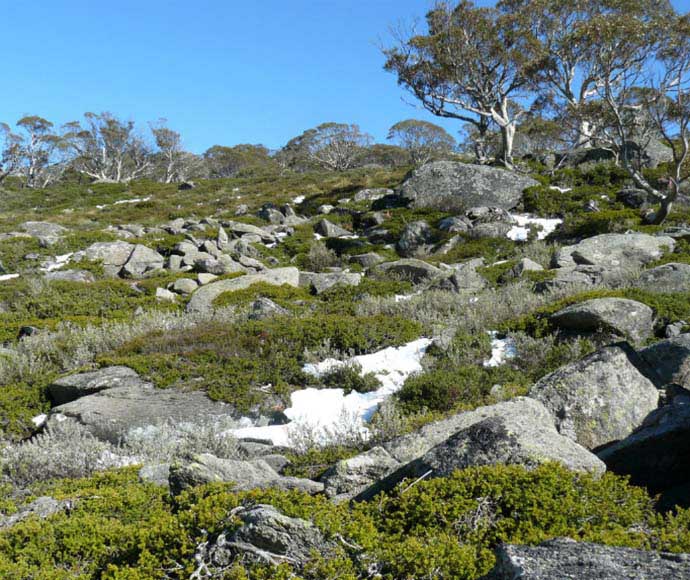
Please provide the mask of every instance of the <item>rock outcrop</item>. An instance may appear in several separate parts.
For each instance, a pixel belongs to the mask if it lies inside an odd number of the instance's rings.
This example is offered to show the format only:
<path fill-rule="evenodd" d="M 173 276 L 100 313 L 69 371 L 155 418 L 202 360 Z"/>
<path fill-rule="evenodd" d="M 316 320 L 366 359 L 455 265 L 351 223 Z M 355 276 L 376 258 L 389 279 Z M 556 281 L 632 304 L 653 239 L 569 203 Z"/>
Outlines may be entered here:
<path fill-rule="evenodd" d="M 497 561 L 494 569 L 482 580 L 664 580 L 690 578 L 690 555 L 664 553 L 580 542 L 567 538 L 557 538 L 535 546 L 521 545 L 501 545 L 496 552 Z"/>
<path fill-rule="evenodd" d="M 448 211 L 463 211 L 476 206 L 495 206 L 507 210 L 511 209 L 519 203 L 526 188 L 538 185 L 532 178 L 511 171 L 485 166 L 449 161 L 437 161 L 425 165 L 414 171 L 402 186 L 400 193 L 401 198 L 412 206 L 419 208 L 430 208 Z"/>
<path fill-rule="evenodd" d="M 298 490 L 313 494 L 323 492 L 324 485 L 314 481 L 292 477 L 281 476 L 263 459 L 243 460 L 223 459 L 207 453 L 194 456 L 190 462 L 182 462 L 171 466 L 169 478 L 170 488 L 173 493 L 179 493 L 191 487 L 212 482 L 233 482 L 235 490 L 241 491 L 272 488 L 286 490 Z"/>
<path fill-rule="evenodd" d="M 574 304 L 562 309 L 550 316 L 549 321 L 561 329 L 583 333 L 610 332 L 623 338 L 629 339 L 635 343 L 640 343 L 652 334 L 654 314 L 652 309 L 646 305 L 636 301 L 622 298 L 598 298 Z"/>
<path fill-rule="evenodd" d="M 574 363 L 562 367 L 539 380 L 530 390 L 529 395 L 543 403 L 554 415 L 559 432 L 589 449 L 593 449 L 624 438 L 631 434 L 658 405 L 660 393 L 652 381 L 640 371 L 648 369 L 645 364 L 629 345 L 623 343 L 603 348 Z"/>
<path fill-rule="evenodd" d="M 202 286 L 193 293 L 187 305 L 187 312 L 206 312 L 212 310 L 214 300 L 223 293 L 230 292 L 247 288 L 253 284 L 260 282 L 277 286 L 285 284 L 295 287 L 299 287 L 299 272 L 297 268 L 291 267 L 286 267 L 267 270 L 258 274 L 250 274 L 236 278 L 216 281 L 206 285 Z"/>

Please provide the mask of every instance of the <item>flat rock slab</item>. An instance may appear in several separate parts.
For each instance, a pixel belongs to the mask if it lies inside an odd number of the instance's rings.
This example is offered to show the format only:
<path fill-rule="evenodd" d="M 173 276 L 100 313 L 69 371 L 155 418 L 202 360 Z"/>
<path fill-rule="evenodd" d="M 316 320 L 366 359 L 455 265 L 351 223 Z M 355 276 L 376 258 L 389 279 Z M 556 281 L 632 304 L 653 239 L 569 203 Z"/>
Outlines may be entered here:
<path fill-rule="evenodd" d="M 430 280 L 442 274 L 442 270 L 424 261 L 412 258 L 398 260 L 393 262 L 386 262 L 375 267 L 370 271 L 375 275 L 382 275 L 400 279 L 410 281 L 416 284 Z"/>
<path fill-rule="evenodd" d="M 140 387 L 146 384 L 133 369 L 123 366 L 113 366 L 90 372 L 74 374 L 63 377 L 48 386 L 48 391 L 52 401 L 58 405 L 65 404 L 85 396 L 94 394 L 105 389 L 128 386 Z"/>
<path fill-rule="evenodd" d="M 166 422 L 195 424 L 206 423 L 213 418 L 224 419 L 235 419 L 237 415 L 231 406 L 210 400 L 205 393 L 197 391 L 184 392 L 171 389 L 158 389 L 147 383 L 109 388 L 53 408 L 48 418 L 48 424 L 69 418 L 75 420 L 98 438 L 113 443 L 117 443 L 126 438 L 131 431 Z"/>
<path fill-rule="evenodd" d="M 201 287 L 193 293 L 187 305 L 187 312 L 207 312 L 213 309 L 213 301 L 222 294 L 248 288 L 253 284 L 260 282 L 277 286 L 286 284 L 298 288 L 300 277 L 299 270 L 294 267 L 272 269 L 256 274 L 247 275 L 236 278 L 216 281 Z"/>
<path fill-rule="evenodd" d="M 611 332 L 637 343 L 641 342 L 652 334 L 654 314 L 653 310 L 645 304 L 632 300 L 620 298 L 599 298 L 573 304 L 553 314 L 549 319 L 554 324 L 560 328 L 577 332 L 585 332 L 590 333 L 602 331 Z"/>
<path fill-rule="evenodd" d="M 401 198 L 415 208 L 430 208 L 452 212 L 463 211 L 476 206 L 493 206 L 508 210 L 512 209 L 521 201 L 523 192 L 526 188 L 538 185 L 537 181 L 527 176 L 503 169 L 450 161 L 439 161 L 426 164 L 413 172 L 411 176 L 403 183 L 400 193 Z"/>
<path fill-rule="evenodd" d="M 629 345 L 622 343 L 599 350 L 576 362 L 560 368 L 539 380 L 530 390 L 529 395 L 543 403 L 554 415 L 559 432 L 589 449 L 593 449 L 624 438 L 631 434 L 658 405 L 659 397 L 658 389 L 639 369 L 645 369 L 646 365 Z"/>
<path fill-rule="evenodd" d="M 537 546 L 515 545 L 502 545 L 496 552 L 497 562 L 494 568 L 483 580 L 666 580 L 690 578 L 690 555 L 665 553 L 579 542 L 566 538 L 559 538 L 542 543 Z"/>
<path fill-rule="evenodd" d="M 170 487 L 174 494 L 194 486 L 214 482 L 231 482 L 235 484 L 234 489 L 238 491 L 273 488 L 285 490 L 293 489 L 315 494 L 323 492 L 324 485 L 307 479 L 281 476 L 263 459 L 242 460 L 228 459 L 222 459 L 206 453 L 193 456 L 192 461 L 173 465 L 170 469 Z"/>
<path fill-rule="evenodd" d="M 324 273 L 304 272 L 300 272 L 299 277 L 299 285 L 313 290 L 318 295 L 336 286 L 358 286 L 361 281 L 362 277 L 360 273 L 342 272 L 328 272 Z"/>
<path fill-rule="evenodd" d="M 564 267 L 580 265 L 592 265 L 605 266 L 611 268 L 637 268 L 661 258 L 665 252 L 672 252 L 675 246 L 675 240 L 667 236 L 654 236 L 638 233 L 626 234 L 602 234 L 585 239 L 577 244 L 563 247 L 555 253 L 552 264 L 556 267 Z"/>

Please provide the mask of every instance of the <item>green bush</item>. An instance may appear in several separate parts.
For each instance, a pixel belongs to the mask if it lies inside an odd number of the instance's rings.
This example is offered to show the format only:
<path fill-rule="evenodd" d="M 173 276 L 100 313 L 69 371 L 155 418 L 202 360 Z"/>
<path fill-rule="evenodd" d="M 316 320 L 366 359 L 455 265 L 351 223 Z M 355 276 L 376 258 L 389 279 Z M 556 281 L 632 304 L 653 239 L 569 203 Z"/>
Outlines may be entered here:
<path fill-rule="evenodd" d="M 245 411 L 264 400 L 267 395 L 258 388 L 270 383 L 278 395 L 286 396 L 294 387 L 307 385 L 314 380 L 302 372 L 305 351 L 320 349 L 325 345 L 344 354 L 362 354 L 390 346 L 398 346 L 415 339 L 421 334 L 420 324 L 400 318 L 381 316 L 363 318 L 344 315 L 321 315 L 293 318 L 288 325 L 281 318 L 247 322 L 231 326 L 211 323 L 181 332 L 154 333 L 133 341 L 111 355 L 100 357 L 99 362 L 103 365 L 121 364 L 131 367 L 147 377 L 160 387 L 177 386 L 204 390 L 213 398 L 231 403 Z"/>
<path fill-rule="evenodd" d="M 260 490 L 234 493 L 229 484 L 212 484 L 194 488 L 172 500 L 164 488 L 139 482 L 136 467 L 99 474 L 87 479 L 58 481 L 34 487 L 33 493 L 71 500 L 71 510 L 42 520 L 33 517 L 0 532 L 0 577 L 17 579 L 66 580 L 76 578 L 87 580 L 187 580 L 199 564 L 193 558 L 197 545 L 226 530 L 233 531 L 240 523 L 231 511 L 241 505 L 268 503 L 287 515 L 312 521 L 338 547 L 326 558 L 317 557 L 297 576 L 287 563 L 275 568 L 237 560 L 227 578 L 302 578 L 306 580 L 354 580 L 367 576 L 374 561 L 383 580 L 393 580 L 432 577 L 474 580 L 489 572 L 495 561 L 493 551 L 501 542 L 534 544 L 557 536 L 618 546 L 679 552 L 690 550 L 690 509 L 667 515 L 655 514 L 653 501 L 643 489 L 630 486 L 625 479 L 607 473 L 600 478 L 574 473 L 552 463 L 530 471 L 518 466 L 469 468 L 445 478 L 422 481 L 409 488 L 407 483 L 369 503 L 335 505 L 322 496 L 313 497 L 294 491 Z M 7 512 L 17 510 L 6 489 L 0 503 Z"/>
<path fill-rule="evenodd" d="M 381 383 L 372 372 L 368 373 L 362 374 L 362 369 L 360 364 L 355 363 L 335 367 L 320 377 L 320 381 L 325 388 L 342 388 L 345 394 L 349 394 L 353 391 L 360 393 L 366 393 L 374 391 L 381 387 Z"/>
<path fill-rule="evenodd" d="M 527 377 L 509 366 L 487 367 L 474 365 L 440 368 L 412 375 L 406 380 L 401 390 L 395 393 L 405 412 L 412 413 L 424 410 L 451 412 L 473 409 L 477 407 L 495 402 L 491 394 L 492 387 L 497 384 L 503 385 L 503 391 L 514 395 L 523 394 L 530 383 Z"/>

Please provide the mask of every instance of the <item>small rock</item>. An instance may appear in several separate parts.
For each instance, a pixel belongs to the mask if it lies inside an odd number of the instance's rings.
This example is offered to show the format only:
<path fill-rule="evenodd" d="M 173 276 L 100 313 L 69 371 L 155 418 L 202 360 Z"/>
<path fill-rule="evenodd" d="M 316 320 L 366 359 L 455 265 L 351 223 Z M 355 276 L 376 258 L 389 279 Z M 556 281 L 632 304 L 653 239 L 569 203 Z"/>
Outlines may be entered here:
<path fill-rule="evenodd" d="M 348 236 L 353 233 L 325 219 L 323 219 L 317 223 L 314 228 L 315 232 L 327 238 Z"/>
<path fill-rule="evenodd" d="M 191 279 L 187 278 L 183 278 L 175 281 L 172 286 L 173 291 L 182 294 L 191 294 L 196 290 L 198 286 L 197 282 Z"/>

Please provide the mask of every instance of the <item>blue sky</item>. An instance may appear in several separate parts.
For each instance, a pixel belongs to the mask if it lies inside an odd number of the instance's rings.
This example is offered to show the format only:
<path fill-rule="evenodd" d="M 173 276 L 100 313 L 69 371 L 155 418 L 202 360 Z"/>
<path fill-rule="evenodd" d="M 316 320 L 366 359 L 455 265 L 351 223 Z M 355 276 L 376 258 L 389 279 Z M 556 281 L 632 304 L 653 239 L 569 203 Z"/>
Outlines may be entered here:
<path fill-rule="evenodd" d="M 432 0 L 266 0 L 258 2 L 230 0 L 121 0 L 112 3 L 95 0 L 0 1 L 3 24 L 0 34 L 0 54 L 4 55 L 0 91 L 0 120 L 12 123 L 25 114 L 38 114 L 58 123 L 79 118 L 84 111 L 108 111 L 141 124 L 165 117 L 170 127 L 181 132 L 188 149 L 200 153 L 213 144 L 263 143 L 274 149 L 311 126 L 327 121 L 354 122 L 382 141 L 393 122 L 412 117 L 434 120 L 432 116 L 408 104 L 414 100 L 397 86 L 395 76 L 382 70 L 383 58 L 377 45 L 390 43 L 389 26 L 423 16 Z M 690 10 L 690 0 L 674 0 L 675 7 Z M 455 134 L 459 124 L 440 121 Z"/>

